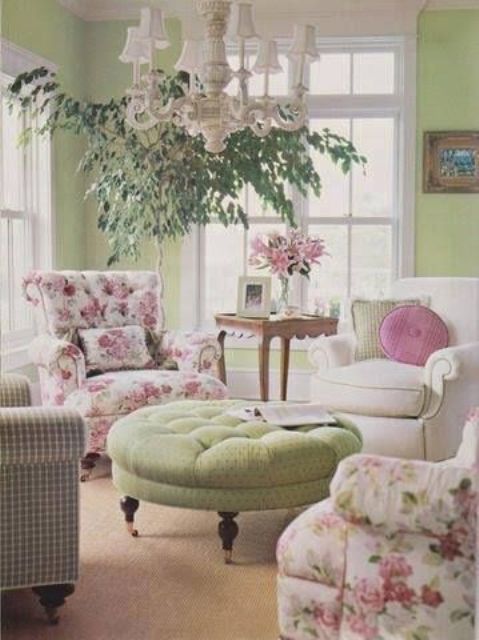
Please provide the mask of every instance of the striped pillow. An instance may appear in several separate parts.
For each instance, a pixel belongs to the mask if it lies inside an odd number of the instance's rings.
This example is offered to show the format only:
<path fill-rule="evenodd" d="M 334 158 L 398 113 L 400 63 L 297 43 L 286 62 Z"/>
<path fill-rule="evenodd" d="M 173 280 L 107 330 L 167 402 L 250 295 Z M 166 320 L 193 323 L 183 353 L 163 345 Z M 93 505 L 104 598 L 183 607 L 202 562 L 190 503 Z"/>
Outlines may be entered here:
<path fill-rule="evenodd" d="M 355 358 L 357 361 L 380 358 L 385 358 L 379 339 L 379 328 L 384 317 L 391 311 L 398 306 L 409 305 L 420 305 L 422 300 L 416 299 L 397 300 L 389 299 L 366 300 L 358 299 L 352 302 L 351 309 L 352 320 L 357 342 Z"/>

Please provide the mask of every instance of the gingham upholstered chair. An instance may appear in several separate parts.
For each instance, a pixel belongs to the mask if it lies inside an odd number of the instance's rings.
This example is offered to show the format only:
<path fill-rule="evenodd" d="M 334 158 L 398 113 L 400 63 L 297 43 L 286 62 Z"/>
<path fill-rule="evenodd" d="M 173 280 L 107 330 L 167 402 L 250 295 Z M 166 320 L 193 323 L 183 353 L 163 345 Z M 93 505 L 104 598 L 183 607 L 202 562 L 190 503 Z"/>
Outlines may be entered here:
<path fill-rule="evenodd" d="M 95 458 L 105 450 L 106 437 L 111 426 L 117 419 L 139 408 L 184 399 L 208 400 L 227 398 L 227 389 L 214 372 L 221 352 L 219 344 L 213 335 L 197 332 L 161 331 L 160 326 L 158 273 L 147 271 L 34 271 L 24 279 L 24 293 L 27 300 L 34 305 L 41 334 L 32 343 L 30 353 L 32 360 L 39 368 L 43 404 L 49 406 L 64 406 L 78 410 L 87 422 L 89 432 L 87 454 L 82 462 L 82 479 L 86 479 L 95 465 Z M 150 340 L 151 360 L 146 367 L 136 358 L 129 358 L 129 363 L 119 354 L 115 366 L 104 365 L 105 351 L 122 353 L 132 353 L 131 330 L 142 331 L 143 348 L 146 335 Z M 93 353 L 97 363 L 103 360 L 103 365 L 92 371 L 79 334 L 92 332 L 103 337 L 96 339 Z M 113 332 L 116 336 L 114 345 L 108 342 Z M 100 341 L 106 337 L 107 347 Z"/>
<path fill-rule="evenodd" d="M 70 410 L 31 407 L 28 378 L 17 375 L 5 375 L 0 378 L 0 590 L 8 590 L 32 587 L 46 611 L 49 621 L 54 623 L 58 620 L 57 609 L 74 590 L 74 582 L 78 579 L 79 523 L 78 468 L 85 448 L 86 432 L 84 421 L 78 413 Z"/>
<path fill-rule="evenodd" d="M 463 440 L 456 457 L 447 462 L 434 463 L 368 455 L 353 455 L 340 463 L 331 485 L 331 498 L 308 509 L 289 525 L 279 540 L 277 552 L 279 568 L 278 584 L 279 624 L 282 640 L 304 640 L 314 638 L 328 640 L 414 639 L 419 640 L 474 640 L 475 576 L 479 444 L 479 407 L 471 412 L 463 432 Z"/>

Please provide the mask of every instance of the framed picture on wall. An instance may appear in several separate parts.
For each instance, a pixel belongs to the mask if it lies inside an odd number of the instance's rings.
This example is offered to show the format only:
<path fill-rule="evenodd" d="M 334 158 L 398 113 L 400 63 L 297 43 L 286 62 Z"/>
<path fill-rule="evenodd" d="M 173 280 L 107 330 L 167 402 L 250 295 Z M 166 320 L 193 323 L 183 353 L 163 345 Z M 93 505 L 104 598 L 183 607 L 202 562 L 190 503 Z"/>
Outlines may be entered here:
<path fill-rule="evenodd" d="M 240 276 L 238 284 L 238 295 L 237 316 L 256 318 L 265 318 L 269 317 L 271 305 L 271 277 L 260 277 Z"/>
<path fill-rule="evenodd" d="M 425 132 L 424 140 L 423 192 L 428 193 L 479 193 L 479 132 L 463 131 L 448 131 L 444 132 Z"/>

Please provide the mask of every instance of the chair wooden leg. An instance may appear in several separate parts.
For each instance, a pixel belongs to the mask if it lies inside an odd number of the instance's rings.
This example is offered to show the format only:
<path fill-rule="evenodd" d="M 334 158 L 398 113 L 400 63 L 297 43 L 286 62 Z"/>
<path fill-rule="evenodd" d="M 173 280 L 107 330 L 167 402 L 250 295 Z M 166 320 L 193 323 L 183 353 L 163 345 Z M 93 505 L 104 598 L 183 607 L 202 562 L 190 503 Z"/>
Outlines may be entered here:
<path fill-rule="evenodd" d="M 136 499 L 129 496 L 124 496 L 120 501 L 120 507 L 125 515 L 125 520 L 128 532 L 134 537 L 136 537 L 139 535 L 137 529 L 134 528 L 134 515 L 137 510 L 139 506 L 139 501 Z"/>
<path fill-rule="evenodd" d="M 40 604 L 44 607 L 49 624 L 57 624 L 59 620 L 58 609 L 60 607 L 65 603 L 65 598 L 72 594 L 75 588 L 73 584 L 66 583 L 64 584 L 45 585 L 32 588 L 33 592 L 38 595 Z"/>
<path fill-rule="evenodd" d="M 91 452 L 85 455 L 81 460 L 81 469 L 82 471 L 80 475 L 80 482 L 86 482 L 90 478 L 92 471 L 96 465 L 96 461 L 100 456 L 100 454 Z"/>
<path fill-rule="evenodd" d="M 238 514 L 238 512 L 217 512 L 221 519 L 221 520 L 218 526 L 218 532 L 222 542 L 222 547 L 224 551 L 225 564 L 230 564 L 232 561 L 232 555 L 233 543 L 238 534 L 239 530 L 238 524 L 236 523 L 234 519 Z"/>

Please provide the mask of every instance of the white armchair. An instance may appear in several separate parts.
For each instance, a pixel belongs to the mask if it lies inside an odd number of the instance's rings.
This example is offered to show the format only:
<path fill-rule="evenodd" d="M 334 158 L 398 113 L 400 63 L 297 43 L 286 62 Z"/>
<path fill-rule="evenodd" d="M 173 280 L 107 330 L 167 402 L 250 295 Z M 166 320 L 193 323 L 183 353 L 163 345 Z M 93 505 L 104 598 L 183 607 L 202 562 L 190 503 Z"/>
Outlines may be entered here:
<path fill-rule="evenodd" d="M 439 460 L 451 457 L 457 449 L 460 439 L 460 430 L 457 425 L 463 424 L 468 408 L 479 403 L 479 278 L 409 278 L 396 281 L 392 288 L 392 298 L 402 299 L 416 297 L 427 298 L 431 309 L 437 312 L 448 326 L 450 347 L 434 352 L 423 367 L 381 359 L 355 361 L 356 338 L 354 333 L 341 333 L 336 336 L 316 340 L 310 347 L 309 357 L 316 370 L 312 377 L 311 388 L 311 399 L 324 404 L 331 410 L 352 416 L 364 436 L 364 451 L 383 455 Z"/>

